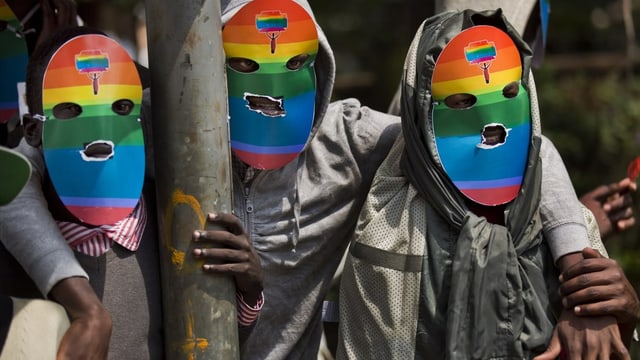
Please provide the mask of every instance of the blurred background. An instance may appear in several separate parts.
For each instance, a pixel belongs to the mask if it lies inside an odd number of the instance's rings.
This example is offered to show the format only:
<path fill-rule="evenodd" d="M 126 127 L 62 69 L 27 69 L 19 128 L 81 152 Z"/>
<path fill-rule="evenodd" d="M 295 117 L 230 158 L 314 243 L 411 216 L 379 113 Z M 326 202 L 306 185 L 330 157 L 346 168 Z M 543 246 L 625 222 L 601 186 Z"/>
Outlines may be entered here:
<path fill-rule="evenodd" d="M 600 184 L 608 184 L 624 177 L 628 163 L 640 154 L 640 52 L 637 48 L 636 26 L 640 26 L 640 0 L 583 0 L 579 2 L 552 0 L 546 52 L 543 65 L 535 71 L 544 133 L 554 141 L 565 162 L 579 196 Z M 425 18 L 433 13 L 433 1 L 385 0 L 310 0 L 312 7 L 335 52 L 338 70 L 334 98 L 357 97 L 363 103 L 377 110 L 386 110 L 399 82 L 404 56 L 417 27 Z M 143 64 L 147 64 L 144 7 L 144 0 L 77 0 L 80 15 L 87 24 L 98 27 L 117 37 L 130 48 L 132 56 Z M 620 262 L 636 288 L 640 286 L 640 245 L 639 232 L 636 228 L 605 240 L 610 255 Z M 636 194 L 636 204 L 640 199 Z"/>

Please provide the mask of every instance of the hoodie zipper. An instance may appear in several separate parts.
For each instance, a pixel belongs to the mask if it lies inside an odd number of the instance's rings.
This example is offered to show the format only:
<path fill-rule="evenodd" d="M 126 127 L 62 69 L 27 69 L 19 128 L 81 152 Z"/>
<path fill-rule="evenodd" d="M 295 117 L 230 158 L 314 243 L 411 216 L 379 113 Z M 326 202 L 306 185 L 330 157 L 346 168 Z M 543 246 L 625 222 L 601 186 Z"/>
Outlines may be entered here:
<path fill-rule="evenodd" d="M 248 215 L 253 213 L 254 207 L 253 209 L 253 204 L 250 198 L 249 199 L 250 191 L 250 186 L 246 185 L 244 187 L 244 205 L 246 214 Z M 248 220 L 248 216 L 247 215 L 247 220 Z"/>

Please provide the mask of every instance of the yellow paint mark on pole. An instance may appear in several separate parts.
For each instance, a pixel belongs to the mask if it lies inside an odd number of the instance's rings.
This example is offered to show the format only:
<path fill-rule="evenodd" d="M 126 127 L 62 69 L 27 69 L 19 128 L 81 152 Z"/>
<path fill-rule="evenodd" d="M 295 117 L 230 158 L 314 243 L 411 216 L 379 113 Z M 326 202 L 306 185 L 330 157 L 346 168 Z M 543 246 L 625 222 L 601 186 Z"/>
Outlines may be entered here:
<path fill-rule="evenodd" d="M 195 353 L 196 349 L 202 352 L 209 346 L 209 341 L 205 338 L 199 338 L 195 336 L 194 326 L 195 322 L 192 310 L 192 304 L 188 300 L 187 305 L 190 311 L 186 316 L 186 334 L 187 338 L 182 346 L 182 351 L 187 355 L 189 360 L 195 360 Z"/>
<path fill-rule="evenodd" d="M 173 215 L 177 206 L 180 205 L 185 204 L 191 208 L 197 215 L 200 224 L 200 228 L 204 228 L 206 219 L 199 202 L 194 196 L 186 194 L 179 189 L 175 189 L 172 194 L 169 205 L 165 212 L 165 217 L 166 221 L 165 224 L 166 244 L 165 244 L 171 255 L 171 260 L 172 264 L 177 266 L 178 270 L 183 270 L 184 264 L 185 252 L 174 247 L 172 243 L 171 232 L 173 224 Z"/>

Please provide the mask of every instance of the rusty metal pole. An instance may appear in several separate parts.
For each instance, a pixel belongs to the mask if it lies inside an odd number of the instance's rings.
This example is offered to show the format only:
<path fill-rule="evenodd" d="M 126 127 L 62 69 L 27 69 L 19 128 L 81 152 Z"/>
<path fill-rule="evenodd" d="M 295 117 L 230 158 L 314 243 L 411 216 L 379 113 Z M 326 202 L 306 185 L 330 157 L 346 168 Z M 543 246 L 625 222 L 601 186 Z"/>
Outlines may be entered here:
<path fill-rule="evenodd" d="M 156 179 L 162 273 L 166 358 L 170 360 L 179 359 L 237 359 L 239 356 L 234 283 L 230 277 L 203 274 L 200 263 L 191 256 L 191 235 L 194 229 L 204 229 L 206 214 L 214 210 L 231 212 L 231 173 L 226 89 L 221 32 L 220 4 L 218 0 L 146 0 L 153 127 L 153 143 L 155 151 Z"/>

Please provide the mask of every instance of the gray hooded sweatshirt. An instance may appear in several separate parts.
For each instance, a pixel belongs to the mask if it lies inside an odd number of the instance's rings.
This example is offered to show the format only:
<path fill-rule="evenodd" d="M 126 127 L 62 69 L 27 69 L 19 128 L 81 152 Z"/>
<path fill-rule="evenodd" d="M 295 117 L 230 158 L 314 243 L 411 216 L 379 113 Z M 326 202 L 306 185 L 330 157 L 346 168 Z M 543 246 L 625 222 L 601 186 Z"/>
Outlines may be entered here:
<path fill-rule="evenodd" d="M 335 76 L 335 64 L 332 51 L 322 30 L 316 25 L 319 38 L 319 51 L 315 64 L 317 83 L 314 125 L 304 150 L 296 159 L 279 169 L 262 171 L 248 184 L 242 183 L 240 174 L 234 173 L 234 212 L 243 222 L 253 245 L 259 254 L 264 274 L 264 305 L 254 329 L 241 349 L 242 359 L 316 359 L 322 330 L 322 304 L 335 271 L 351 238 L 359 212 L 376 169 L 387 154 L 400 129 L 398 118 L 378 112 L 363 106 L 353 98 L 329 104 Z M 222 2 L 222 21 L 224 25 L 248 0 Z M 301 5 L 313 16 L 307 1 L 296 1 Z"/>

